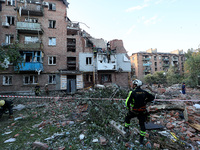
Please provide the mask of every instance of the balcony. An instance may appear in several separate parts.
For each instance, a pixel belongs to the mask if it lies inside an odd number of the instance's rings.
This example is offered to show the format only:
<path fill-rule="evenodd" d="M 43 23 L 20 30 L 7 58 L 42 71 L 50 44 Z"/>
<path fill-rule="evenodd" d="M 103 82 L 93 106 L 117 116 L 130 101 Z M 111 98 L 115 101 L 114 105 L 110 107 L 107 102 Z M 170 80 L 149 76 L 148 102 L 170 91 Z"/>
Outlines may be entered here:
<path fill-rule="evenodd" d="M 19 69 L 20 72 L 21 71 L 34 71 L 39 70 L 43 71 L 43 64 L 39 62 L 24 62 L 26 63 L 22 63 Z M 15 66 L 14 70 L 17 71 L 18 71 L 18 70 Z"/>
<path fill-rule="evenodd" d="M 31 42 L 19 43 L 18 45 L 19 49 L 26 50 L 42 50 L 43 48 L 41 41 L 35 43 Z"/>
<path fill-rule="evenodd" d="M 178 57 L 172 57 L 172 61 L 178 61 Z"/>
<path fill-rule="evenodd" d="M 19 33 L 25 33 L 36 34 L 40 33 L 38 34 L 43 34 L 43 30 L 42 29 L 41 24 L 37 23 L 21 22 L 17 22 L 16 29 L 17 29 Z"/>
<path fill-rule="evenodd" d="M 143 66 L 151 66 L 152 63 L 143 63 Z"/>
<path fill-rule="evenodd" d="M 144 58 L 141 60 L 145 61 L 149 61 L 151 59 L 149 58 Z"/>
<path fill-rule="evenodd" d="M 22 14 L 20 15 L 24 15 L 37 16 L 43 16 L 44 14 L 43 13 L 43 9 L 42 5 L 34 4 L 28 4 L 25 6 L 26 5 L 18 6 L 19 12 L 20 13 Z"/>
<path fill-rule="evenodd" d="M 77 35 L 79 30 L 80 30 L 80 28 L 79 23 L 73 23 L 68 21 L 67 24 L 67 35 Z"/>
<path fill-rule="evenodd" d="M 100 71 L 104 71 L 108 70 L 111 71 L 111 70 L 115 71 L 117 70 L 116 55 L 112 55 L 112 54 L 109 56 L 108 56 L 105 54 L 99 54 L 98 52 L 97 59 L 97 70 Z"/>
<path fill-rule="evenodd" d="M 171 65 L 167 64 L 163 64 L 163 67 L 169 67 Z"/>
<path fill-rule="evenodd" d="M 161 60 L 165 61 L 169 61 L 169 58 L 164 58 Z"/>

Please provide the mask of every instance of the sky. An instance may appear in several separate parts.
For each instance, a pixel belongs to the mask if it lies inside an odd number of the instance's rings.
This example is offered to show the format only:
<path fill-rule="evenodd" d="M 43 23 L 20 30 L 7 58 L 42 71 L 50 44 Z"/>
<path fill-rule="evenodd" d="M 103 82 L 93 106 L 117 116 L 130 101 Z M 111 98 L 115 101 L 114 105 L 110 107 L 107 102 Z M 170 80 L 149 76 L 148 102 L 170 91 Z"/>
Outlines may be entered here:
<path fill-rule="evenodd" d="M 151 48 L 157 48 L 157 52 L 168 52 L 179 49 L 180 50 L 184 50 L 184 52 L 191 48 L 195 49 L 200 48 L 200 0 L 122 0 L 68 0 L 69 4 L 69 7 L 67 11 L 68 16 L 72 22 L 80 22 L 81 28 L 87 31 L 92 37 L 97 38 L 102 38 L 107 41 L 111 40 L 116 39 L 122 40 L 125 48 L 128 52 L 129 55 L 141 51 L 145 51 Z"/>

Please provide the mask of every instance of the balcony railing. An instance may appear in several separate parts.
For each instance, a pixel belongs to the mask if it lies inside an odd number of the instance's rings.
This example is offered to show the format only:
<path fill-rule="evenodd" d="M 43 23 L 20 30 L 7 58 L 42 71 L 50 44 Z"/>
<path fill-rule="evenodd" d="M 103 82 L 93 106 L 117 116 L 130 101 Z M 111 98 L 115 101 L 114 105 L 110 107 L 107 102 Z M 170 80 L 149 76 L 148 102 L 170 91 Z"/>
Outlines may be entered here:
<path fill-rule="evenodd" d="M 41 25 L 42 24 L 37 23 L 23 22 L 17 22 L 16 29 L 20 32 L 24 33 L 28 33 L 39 34 L 37 33 L 42 34 L 43 32 Z"/>
<path fill-rule="evenodd" d="M 164 58 L 161 60 L 165 61 L 169 61 L 169 58 Z"/>
<path fill-rule="evenodd" d="M 151 66 L 152 63 L 143 63 L 143 66 Z"/>
<path fill-rule="evenodd" d="M 35 71 L 38 70 L 36 71 L 40 70 L 43 71 L 43 64 L 40 62 L 24 62 L 26 63 L 21 63 L 23 64 L 19 65 L 20 66 L 19 71 Z M 17 71 L 18 71 L 17 67 L 15 67 L 14 70 Z"/>
<path fill-rule="evenodd" d="M 141 60 L 145 61 L 149 61 L 151 59 L 149 58 L 144 58 Z"/>
<path fill-rule="evenodd" d="M 39 42 L 31 42 L 19 43 L 18 45 L 20 49 L 41 49 L 39 50 L 43 49 L 41 41 L 37 41 Z"/>
<path fill-rule="evenodd" d="M 20 6 L 18 6 L 19 12 L 20 13 L 22 14 L 20 15 L 24 15 L 37 16 L 43 16 L 43 12 L 44 13 L 42 5 L 34 4 L 28 4 L 25 6 L 26 5 Z"/>

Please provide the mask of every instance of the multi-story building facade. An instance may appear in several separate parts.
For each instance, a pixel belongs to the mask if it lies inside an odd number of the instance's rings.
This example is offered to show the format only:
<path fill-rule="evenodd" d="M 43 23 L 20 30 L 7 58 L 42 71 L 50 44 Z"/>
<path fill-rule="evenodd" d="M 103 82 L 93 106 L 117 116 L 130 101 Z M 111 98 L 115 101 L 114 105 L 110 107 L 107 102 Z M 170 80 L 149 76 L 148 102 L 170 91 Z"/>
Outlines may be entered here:
<path fill-rule="evenodd" d="M 157 49 L 150 49 L 145 52 L 142 52 L 134 53 L 130 56 L 131 62 L 132 74 L 132 78 L 137 78 L 143 80 L 144 76 L 148 74 L 152 74 L 157 71 L 163 71 L 167 72 L 170 66 L 174 66 L 176 69 L 176 73 L 181 74 L 185 73 L 184 72 L 184 63 L 185 59 L 184 55 L 183 50 L 176 50 L 169 53 L 161 53 L 157 52 Z"/>
<path fill-rule="evenodd" d="M 18 69 L 11 63 L 7 65 L 6 69 L 0 72 L 0 91 L 5 92 L 5 91 L 9 92 L 18 91 L 18 92 L 31 91 L 38 82 L 42 88 L 46 84 L 48 84 L 50 90 L 67 90 L 67 92 L 73 92 L 88 86 L 100 83 L 115 83 L 127 87 L 128 85 L 128 75 L 131 69 L 130 61 L 122 45 L 116 45 L 117 41 L 109 44 L 119 50 L 116 52 L 121 54 L 111 54 L 112 61 L 108 61 L 111 63 L 115 57 L 115 70 L 107 64 L 107 69 L 98 68 L 99 63 L 97 63 L 98 58 L 100 58 L 99 54 L 94 53 L 95 48 L 107 50 L 107 46 L 101 46 L 106 43 L 102 40 L 100 45 L 97 39 L 93 38 L 88 34 L 80 29 L 79 23 L 73 23 L 67 15 L 68 2 L 64 0 L 0 0 L 0 42 L 1 46 L 4 46 L 17 43 L 19 52 L 24 59 L 23 65 Z M 119 77 L 119 73 L 126 76 L 126 81 L 120 82 L 117 78 Z M 128 60 L 122 61 L 127 65 L 121 66 L 121 57 L 126 57 Z M 97 42 L 97 47 L 93 47 Z"/>

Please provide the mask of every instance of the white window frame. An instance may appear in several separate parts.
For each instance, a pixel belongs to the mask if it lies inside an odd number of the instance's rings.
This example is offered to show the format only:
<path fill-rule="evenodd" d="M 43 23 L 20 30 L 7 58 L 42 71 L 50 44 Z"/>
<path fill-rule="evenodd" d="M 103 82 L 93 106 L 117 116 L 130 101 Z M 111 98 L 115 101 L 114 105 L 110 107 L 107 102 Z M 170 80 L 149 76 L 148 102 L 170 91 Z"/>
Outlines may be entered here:
<path fill-rule="evenodd" d="M 7 0 L 7 5 L 11 6 L 15 6 L 15 0 Z"/>
<path fill-rule="evenodd" d="M 48 10 L 51 10 L 55 11 L 56 9 L 56 4 L 54 3 L 49 3 Z"/>
<path fill-rule="evenodd" d="M 12 76 L 3 76 L 3 85 L 12 85 Z"/>
<path fill-rule="evenodd" d="M 49 46 L 56 46 L 56 38 L 54 37 L 49 37 Z"/>
<path fill-rule="evenodd" d="M 56 65 L 56 56 L 48 56 L 48 65 Z M 55 60 L 55 64 L 54 62 Z"/>
<path fill-rule="evenodd" d="M 56 75 L 49 75 L 48 80 L 48 84 L 56 84 Z"/>
<path fill-rule="evenodd" d="M 92 65 L 92 57 L 86 57 L 86 65 Z"/>
<path fill-rule="evenodd" d="M 6 16 L 6 22 L 10 25 L 14 25 L 15 21 L 15 17 L 13 16 Z M 8 18 L 10 18 L 10 22 L 9 19 Z M 14 19 L 13 20 L 13 18 L 14 18 Z"/>
<path fill-rule="evenodd" d="M 36 18 L 27 18 L 29 17 L 25 18 L 25 22 L 29 22 L 36 23 L 38 22 L 38 19 Z"/>
<path fill-rule="evenodd" d="M 56 20 L 49 20 L 49 28 L 51 28 L 55 29 L 56 27 Z"/>
<path fill-rule="evenodd" d="M 37 84 L 38 82 L 38 76 L 34 75 L 25 75 L 27 76 L 23 76 L 23 83 L 24 85 Z M 28 82 L 26 82 L 27 79 Z"/>
<path fill-rule="evenodd" d="M 14 35 L 11 35 L 7 34 L 6 37 L 5 43 L 9 44 L 13 43 L 14 39 Z M 13 38 L 13 41 L 10 39 Z"/>
<path fill-rule="evenodd" d="M 25 36 L 25 43 L 24 41 L 25 44 L 34 43 L 38 43 L 39 42 L 39 38 L 36 36 Z"/>

